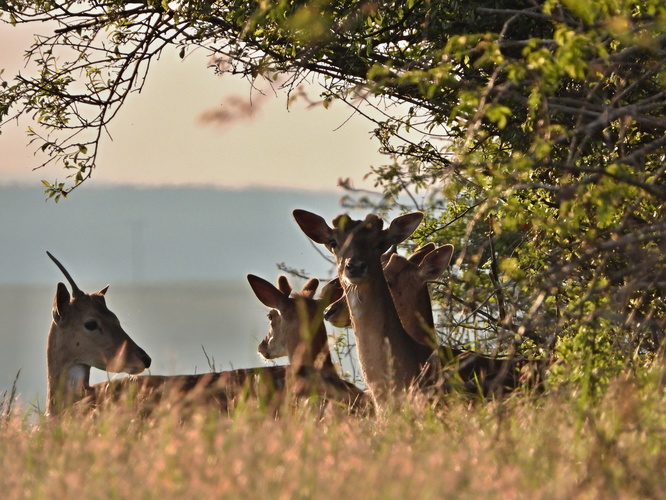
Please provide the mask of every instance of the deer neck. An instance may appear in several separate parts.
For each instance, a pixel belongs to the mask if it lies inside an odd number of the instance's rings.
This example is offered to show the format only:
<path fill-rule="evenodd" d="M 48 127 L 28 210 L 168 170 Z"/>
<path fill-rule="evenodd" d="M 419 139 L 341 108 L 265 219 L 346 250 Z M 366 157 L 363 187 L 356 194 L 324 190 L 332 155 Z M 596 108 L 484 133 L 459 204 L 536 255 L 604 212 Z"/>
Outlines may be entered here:
<path fill-rule="evenodd" d="M 410 336 L 418 342 L 424 344 L 431 346 L 435 349 L 437 345 L 437 338 L 435 332 L 431 301 L 427 285 L 425 285 L 415 293 L 410 303 L 410 307 L 402 308 L 400 316 L 402 324 Z"/>
<path fill-rule="evenodd" d="M 313 357 L 313 366 L 324 371 L 335 371 L 328 344 L 328 336 L 324 322 L 323 321 L 323 317 L 312 340 L 311 349 Z"/>
<path fill-rule="evenodd" d="M 373 393 L 383 392 L 392 385 L 398 390 L 407 389 L 420 373 L 432 350 L 411 338 L 402 325 L 381 267 L 378 261 L 376 268 L 372 268 L 368 280 L 361 284 L 355 285 L 344 279 L 342 280 L 349 305 L 350 313 L 358 350 L 359 360 L 364 377 Z"/>
<path fill-rule="evenodd" d="M 89 381 L 90 371 L 90 366 L 78 362 L 74 362 L 68 359 L 66 346 L 61 343 L 62 332 L 56 324 L 52 323 L 49 333 L 47 345 L 47 402 L 46 415 L 54 415 L 67 406 L 82 398 L 90 389 Z"/>
<path fill-rule="evenodd" d="M 313 325 L 307 325 L 307 330 L 303 331 L 297 340 L 293 345 L 288 346 L 288 350 L 289 363 L 297 369 L 303 366 L 310 367 L 326 371 L 335 370 L 331 357 L 328 345 L 328 336 L 325 325 L 323 321 L 323 313 L 319 311 L 314 311 L 315 315 L 309 317 L 322 318 L 317 321 L 317 329 L 313 332 L 311 329 Z"/>

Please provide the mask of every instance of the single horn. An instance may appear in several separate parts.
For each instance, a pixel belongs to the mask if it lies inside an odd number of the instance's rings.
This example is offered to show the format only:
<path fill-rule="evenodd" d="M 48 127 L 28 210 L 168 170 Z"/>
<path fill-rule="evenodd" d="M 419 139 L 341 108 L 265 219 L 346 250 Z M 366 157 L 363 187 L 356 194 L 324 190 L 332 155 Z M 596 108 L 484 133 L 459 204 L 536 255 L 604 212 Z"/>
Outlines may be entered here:
<path fill-rule="evenodd" d="M 71 276 L 61 263 L 48 251 L 46 253 L 62 272 L 70 284 L 72 288 L 72 293 L 74 297 L 77 297 L 85 295 L 83 291 L 79 289 L 74 281 Z"/>

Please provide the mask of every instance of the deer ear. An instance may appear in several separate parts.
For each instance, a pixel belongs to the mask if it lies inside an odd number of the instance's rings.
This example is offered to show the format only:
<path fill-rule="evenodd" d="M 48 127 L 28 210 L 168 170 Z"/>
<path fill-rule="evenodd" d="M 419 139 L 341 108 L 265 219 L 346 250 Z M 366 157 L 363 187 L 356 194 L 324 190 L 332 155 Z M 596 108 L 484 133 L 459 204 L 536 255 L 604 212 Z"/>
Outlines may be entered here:
<path fill-rule="evenodd" d="M 412 212 L 414 213 L 405 214 L 394 219 L 385 231 L 388 239 L 388 244 L 397 244 L 402 242 L 412 235 L 423 219 L 423 214 L 419 212 Z"/>
<path fill-rule="evenodd" d="M 422 262 L 426 255 L 427 255 L 434 250 L 436 246 L 434 242 L 430 242 L 415 250 L 408 258 L 409 261 L 413 263 L 418 265 Z"/>
<path fill-rule="evenodd" d="M 70 301 L 70 294 L 66 286 L 61 282 L 57 283 L 57 288 L 54 300 L 52 313 L 53 319 L 56 323 L 64 318 L 66 314 Z"/>
<path fill-rule="evenodd" d="M 454 248 L 453 245 L 448 244 L 440 247 L 426 255 L 419 267 L 419 272 L 424 281 L 433 280 L 437 280 L 449 265 L 451 260 Z"/>
<path fill-rule="evenodd" d="M 288 297 L 284 295 L 281 291 L 269 282 L 261 278 L 254 275 L 248 274 L 247 279 L 252 289 L 259 300 L 268 307 L 280 310 L 284 309 L 288 303 Z"/>
<path fill-rule="evenodd" d="M 319 298 L 320 301 L 327 306 L 341 299 L 344 294 L 344 291 L 340 283 L 339 278 L 336 277 L 328 282 L 321 290 Z"/>
<path fill-rule="evenodd" d="M 331 241 L 333 231 L 322 217 L 310 212 L 296 208 L 293 212 L 294 218 L 299 226 L 306 235 L 315 242 L 326 245 Z"/>
<path fill-rule="evenodd" d="M 384 273 L 387 278 L 390 276 L 394 276 L 398 274 L 408 265 L 410 261 L 404 257 L 396 253 L 390 255 L 387 263 L 383 267 Z"/>
<path fill-rule="evenodd" d="M 316 291 L 320 281 L 316 278 L 310 278 L 303 286 L 300 294 L 307 298 L 312 298 Z"/>

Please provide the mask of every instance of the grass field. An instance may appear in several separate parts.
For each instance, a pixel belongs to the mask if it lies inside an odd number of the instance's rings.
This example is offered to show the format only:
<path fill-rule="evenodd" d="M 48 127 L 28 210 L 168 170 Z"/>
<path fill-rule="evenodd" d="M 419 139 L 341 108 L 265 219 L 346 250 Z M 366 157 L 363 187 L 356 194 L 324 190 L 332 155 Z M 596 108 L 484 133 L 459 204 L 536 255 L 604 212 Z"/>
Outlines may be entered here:
<path fill-rule="evenodd" d="M 516 395 L 499 402 L 473 402 L 453 394 L 436 407 L 417 401 L 394 406 L 373 416 L 356 416 L 330 411 L 323 416 L 305 404 L 274 418 L 252 403 L 239 407 L 230 418 L 204 409 L 185 419 L 166 405 L 148 418 L 139 418 L 125 407 L 114 407 L 89 415 L 68 415 L 48 422 L 22 408 L 9 408 L 5 399 L 0 427 L 0 491 L 3 499 L 35 498 L 164 499 L 202 498 L 343 499 L 542 498 L 547 499 L 666 498 L 666 396 L 649 377 L 640 381 L 624 379 L 611 382 L 604 396 L 594 403 L 572 391 L 538 396 Z"/>

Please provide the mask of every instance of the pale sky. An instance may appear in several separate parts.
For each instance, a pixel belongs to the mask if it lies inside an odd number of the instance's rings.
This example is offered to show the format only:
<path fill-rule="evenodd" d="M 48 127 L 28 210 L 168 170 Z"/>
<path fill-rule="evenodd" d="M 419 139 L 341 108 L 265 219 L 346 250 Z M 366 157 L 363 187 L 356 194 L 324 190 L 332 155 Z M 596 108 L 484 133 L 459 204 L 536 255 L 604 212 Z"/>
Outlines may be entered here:
<path fill-rule="evenodd" d="M 164 53 L 161 61 L 153 65 L 142 93 L 131 96 L 122 112 L 109 128 L 114 141 L 104 140 L 96 169 L 88 186 L 114 184 L 159 185 L 202 184 L 227 187 L 264 186 L 335 190 L 339 178 L 351 177 L 358 187 L 370 187 L 370 183 L 362 180 L 370 166 L 389 162 L 377 152 L 378 142 L 371 137 L 372 123 L 358 115 L 349 118 L 353 111 L 341 102 L 336 103 L 327 110 L 322 107 L 306 109 L 306 102 L 297 102 L 288 111 L 286 94 L 252 94 L 248 82 L 228 75 L 218 77 L 207 67 L 208 55 L 201 50 L 181 62 L 175 50 Z M 59 167 L 32 171 L 43 157 L 33 155 L 35 147 L 28 147 L 25 132 L 28 122 L 17 126 L 5 126 L 0 137 L 0 183 L 64 180 L 65 174 Z M 23 63 L 23 53 L 32 40 L 32 33 L 44 27 L 39 25 L 15 28 L 0 23 L 0 67 L 5 69 L 4 78 L 8 80 Z M 228 112 L 250 104 L 252 117 L 238 120 L 223 127 L 204 124 L 201 118 L 204 114 L 219 111 Z M 310 92 L 314 98 L 320 93 L 314 86 Z"/>

